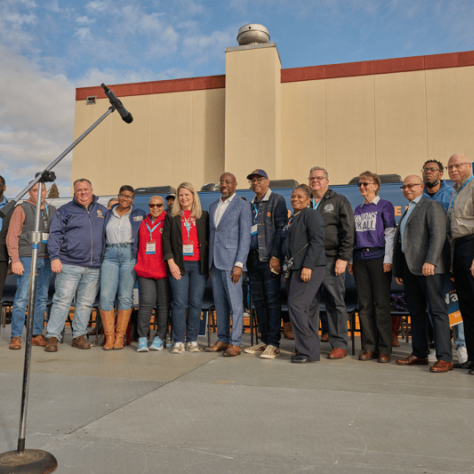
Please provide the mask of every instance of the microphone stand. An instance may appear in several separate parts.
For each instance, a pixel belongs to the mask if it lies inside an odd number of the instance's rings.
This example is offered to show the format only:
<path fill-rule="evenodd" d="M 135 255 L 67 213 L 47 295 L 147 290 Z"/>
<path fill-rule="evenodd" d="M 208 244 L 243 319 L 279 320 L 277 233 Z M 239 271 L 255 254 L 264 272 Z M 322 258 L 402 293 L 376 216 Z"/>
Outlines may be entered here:
<path fill-rule="evenodd" d="M 41 207 L 42 187 L 47 182 L 56 180 L 55 173 L 51 171 L 65 156 L 109 115 L 117 109 L 117 105 L 109 99 L 112 105 L 96 122 L 79 137 L 44 170 L 40 173 L 18 194 L 14 200 L 8 202 L 0 211 L 0 216 L 5 217 L 15 207 L 17 202 L 34 186 L 38 183 L 38 191 L 36 203 L 35 222 L 34 230 L 31 234 L 32 250 L 27 318 L 27 328 L 22 393 L 20 423 L 17 450 L 0 453 L 0 474 L 40 473 L 45 474 L 53 472 L 58 466 L 56 458 L 50 453 L 37 449 L 25 449 L 25 440 L 27 407 L 29 388 L 29 380 L 31 360 L 31 353 L 34 318 L 37 268 L 39 245 L 42 241 L 42 233 L 40 229 Z"/>

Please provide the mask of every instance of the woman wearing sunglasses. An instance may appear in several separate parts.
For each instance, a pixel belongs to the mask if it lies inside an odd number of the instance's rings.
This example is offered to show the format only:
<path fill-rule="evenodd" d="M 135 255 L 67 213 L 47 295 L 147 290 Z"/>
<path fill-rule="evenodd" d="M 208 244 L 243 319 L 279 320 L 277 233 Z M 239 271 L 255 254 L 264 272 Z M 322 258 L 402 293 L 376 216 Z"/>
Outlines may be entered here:
<path fill-rule="evenodd" d="M 100 312 L 103 323 L 105 336 L 104 350 L 122 349 L 124 344 L 124 337 L 131 315 L 132 295 L 136 280 L 135 266 L 138 247 L 138 234 L 140 226 L 146 215 L 144 211 L 133 206 L 134 196 L 134 190 L 132 186 L 125 185 L 120 188 L 118 196 L 118 204 L 113 205 L 105 214 L 104 233 L 104 245 L 100 279 Z M 117 294 L 118 298 L 118 309 L 117 322 L 115 326 L 114 305 Z"/>
<path fill-rule="evenodd" d="M 167 266 L 163 258 L 162 236 L 166 214 L 163 197 L 157 196 L 152 196 L 149 201 L 150 212 L 140 227 L 139 236 L 138 260 L 135 269 L 138 276 L 140 302 L 138 316 L 138 330 L 139 340 L 137 352 L 157 351 L 163 349 L 170 310 L 170 296 Z M 148 338 L 151 315 L 156 305 L 157 332 L 151 344 L 148 348 Z"/>
<path fill-rule="evenodd" d="M 168 263 L 170 271 L 170 284 L 172 292 L 172 335 L 174 343 L 171 353 L 180 355 L 185 349 L 191 352 L 200 352 L 197 340 L 201 315 L 202 300 L 208 276 L 208 263 L 209 217 L 208 212 L 202 210 L 199 197 L 190 183 L 184 182 L 178 186 L 177 196 L 171 212 L 165 220 L 163 235 L 164 258 Z M 188 316 L 186 319 L 186 308 L 188 308 Z"/>
<path fill-rule="evenodd" d="M 392 272 L 392 262 L 394 238 L 396 227 L 393 203 L 382 199 L 378 195 L 381 184 L 379 176 L 375 173 L 367 171 L 359 175 L 359 190 L 365 201 L 354 209 L 355 223 L 355 244 L 353 254 L 353 264 L 349 266 L 349 272 L 354 275 L 360 306 L 359 316 L 361 329 L 361 339 L 362 351 L 358 360 L 366 361 L 377 358 L 379 363 L 389 363 L 392 350 L 392 326 L 390 302 L 390 291 Z"/>

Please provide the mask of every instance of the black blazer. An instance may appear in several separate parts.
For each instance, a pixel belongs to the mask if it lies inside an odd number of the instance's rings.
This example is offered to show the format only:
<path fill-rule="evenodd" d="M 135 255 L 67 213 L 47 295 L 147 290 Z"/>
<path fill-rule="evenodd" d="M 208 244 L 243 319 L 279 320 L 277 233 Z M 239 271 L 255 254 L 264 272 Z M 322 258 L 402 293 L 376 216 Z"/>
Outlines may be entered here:
<path fill-rule="evenodd" d="M 173 216 L 167 213 L 164 224 L 162 240 L 163 244 L 164 260 L 166 261 L 172 258 L 181 270 L 181 276 L 185 274 L 183 254 L 182 228 L 181 223 L 181 215 Z M 200 254 L 201 274 L 208 274 L 209 246 L 209 215 L 207 211 L 202 211 L 202 217 L 196 220 L 196 225 L 199 243 Z"/>
<path fill-rule="evenodd" d="M 286 239 L 287 259 L 295 256 L 292 270 L 299 270 L 304 267 L 312 269 L 318 266 L 325 266 L 327 262 L 325 248 L 325 223 L 319 211 L 307 208 L 301 211 L 293 219 L 287 234 Z M 305 249 L 298 253 L 308 242 L 309 244 Z"/>

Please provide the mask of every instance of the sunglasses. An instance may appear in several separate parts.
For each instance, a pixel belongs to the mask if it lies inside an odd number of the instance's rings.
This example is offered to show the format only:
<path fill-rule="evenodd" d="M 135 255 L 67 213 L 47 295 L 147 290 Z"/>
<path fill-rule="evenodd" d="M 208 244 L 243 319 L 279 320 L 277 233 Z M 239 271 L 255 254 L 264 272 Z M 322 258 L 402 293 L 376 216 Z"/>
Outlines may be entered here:
<path fill-rule="evenodd" d="M 358 185 L 358 187 L 362 187 L 362 186 L 366 187 L 370 184 L 374 184 L 376 183 L 368 182 L 359 182 Z"/>
<path fill-rule="evenodd" d="M 164 204 L 149 204 L 150 209 L 151 208 L 155 208 L 155 207 L 159 208 L 164 207 Z"/>

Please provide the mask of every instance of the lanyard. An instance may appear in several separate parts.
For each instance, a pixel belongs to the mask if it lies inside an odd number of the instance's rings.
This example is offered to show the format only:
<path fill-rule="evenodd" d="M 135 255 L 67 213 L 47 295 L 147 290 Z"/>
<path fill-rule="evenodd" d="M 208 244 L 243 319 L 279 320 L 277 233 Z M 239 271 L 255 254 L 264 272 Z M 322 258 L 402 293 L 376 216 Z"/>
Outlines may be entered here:
<path fill-rule="evenodd" d="M 457 196 L 462 190 L 474 177 L 474 175 L 471 175 L 470 177 L 464 184 L 461 188 L 454 193 L 450 203 L 448 213 L 451 214 L 455 199 Z"/>
<path fill-rule="evenodd" d="M 257 220 L 259 212 L 259 208 L 255 202 L 253 203 L 253 207 L 255 215 L 255 220 Z"/>
<path fill-rule="evenodd" d="M 185 217 L 184 214 L 184 210 L 183 212 L 183 217 L 185 228 L 186 226 L 187 236 L 187 237 L 189 241 L 190 230 L 192 225 L 193 219 L 192 217 L 189 218 L 189 222 Z"/>
<path fill-rule="evenodd" d="M 49 213 L 47 204 L 45 202 L 45 207 L 46 219 L 44 216 L 43 210 L 41 210 L 42 220 L 43 218 L 44 225 L 46 232 L 48 229 L 48 221 Z"/>
<path fill-rule="evenodd" d="M 321 200 L 318 201 L 318 203 L 315 203 L 315 200 L 313 195 L 312 200 L 312 205 L 313 209 L 316 209 L 317 210 L 321 202 Z"/>
<path fill-rule="evenodd" d="M 150 234 L 150 242 L 152 239 L 152 234 L 155 230 L 156 228 L 160 226 L 163 221 L 161 221 L 152 228 L 154 229 L 150 229 L 150 228 L 147 222 L 146 225 Z"/>

